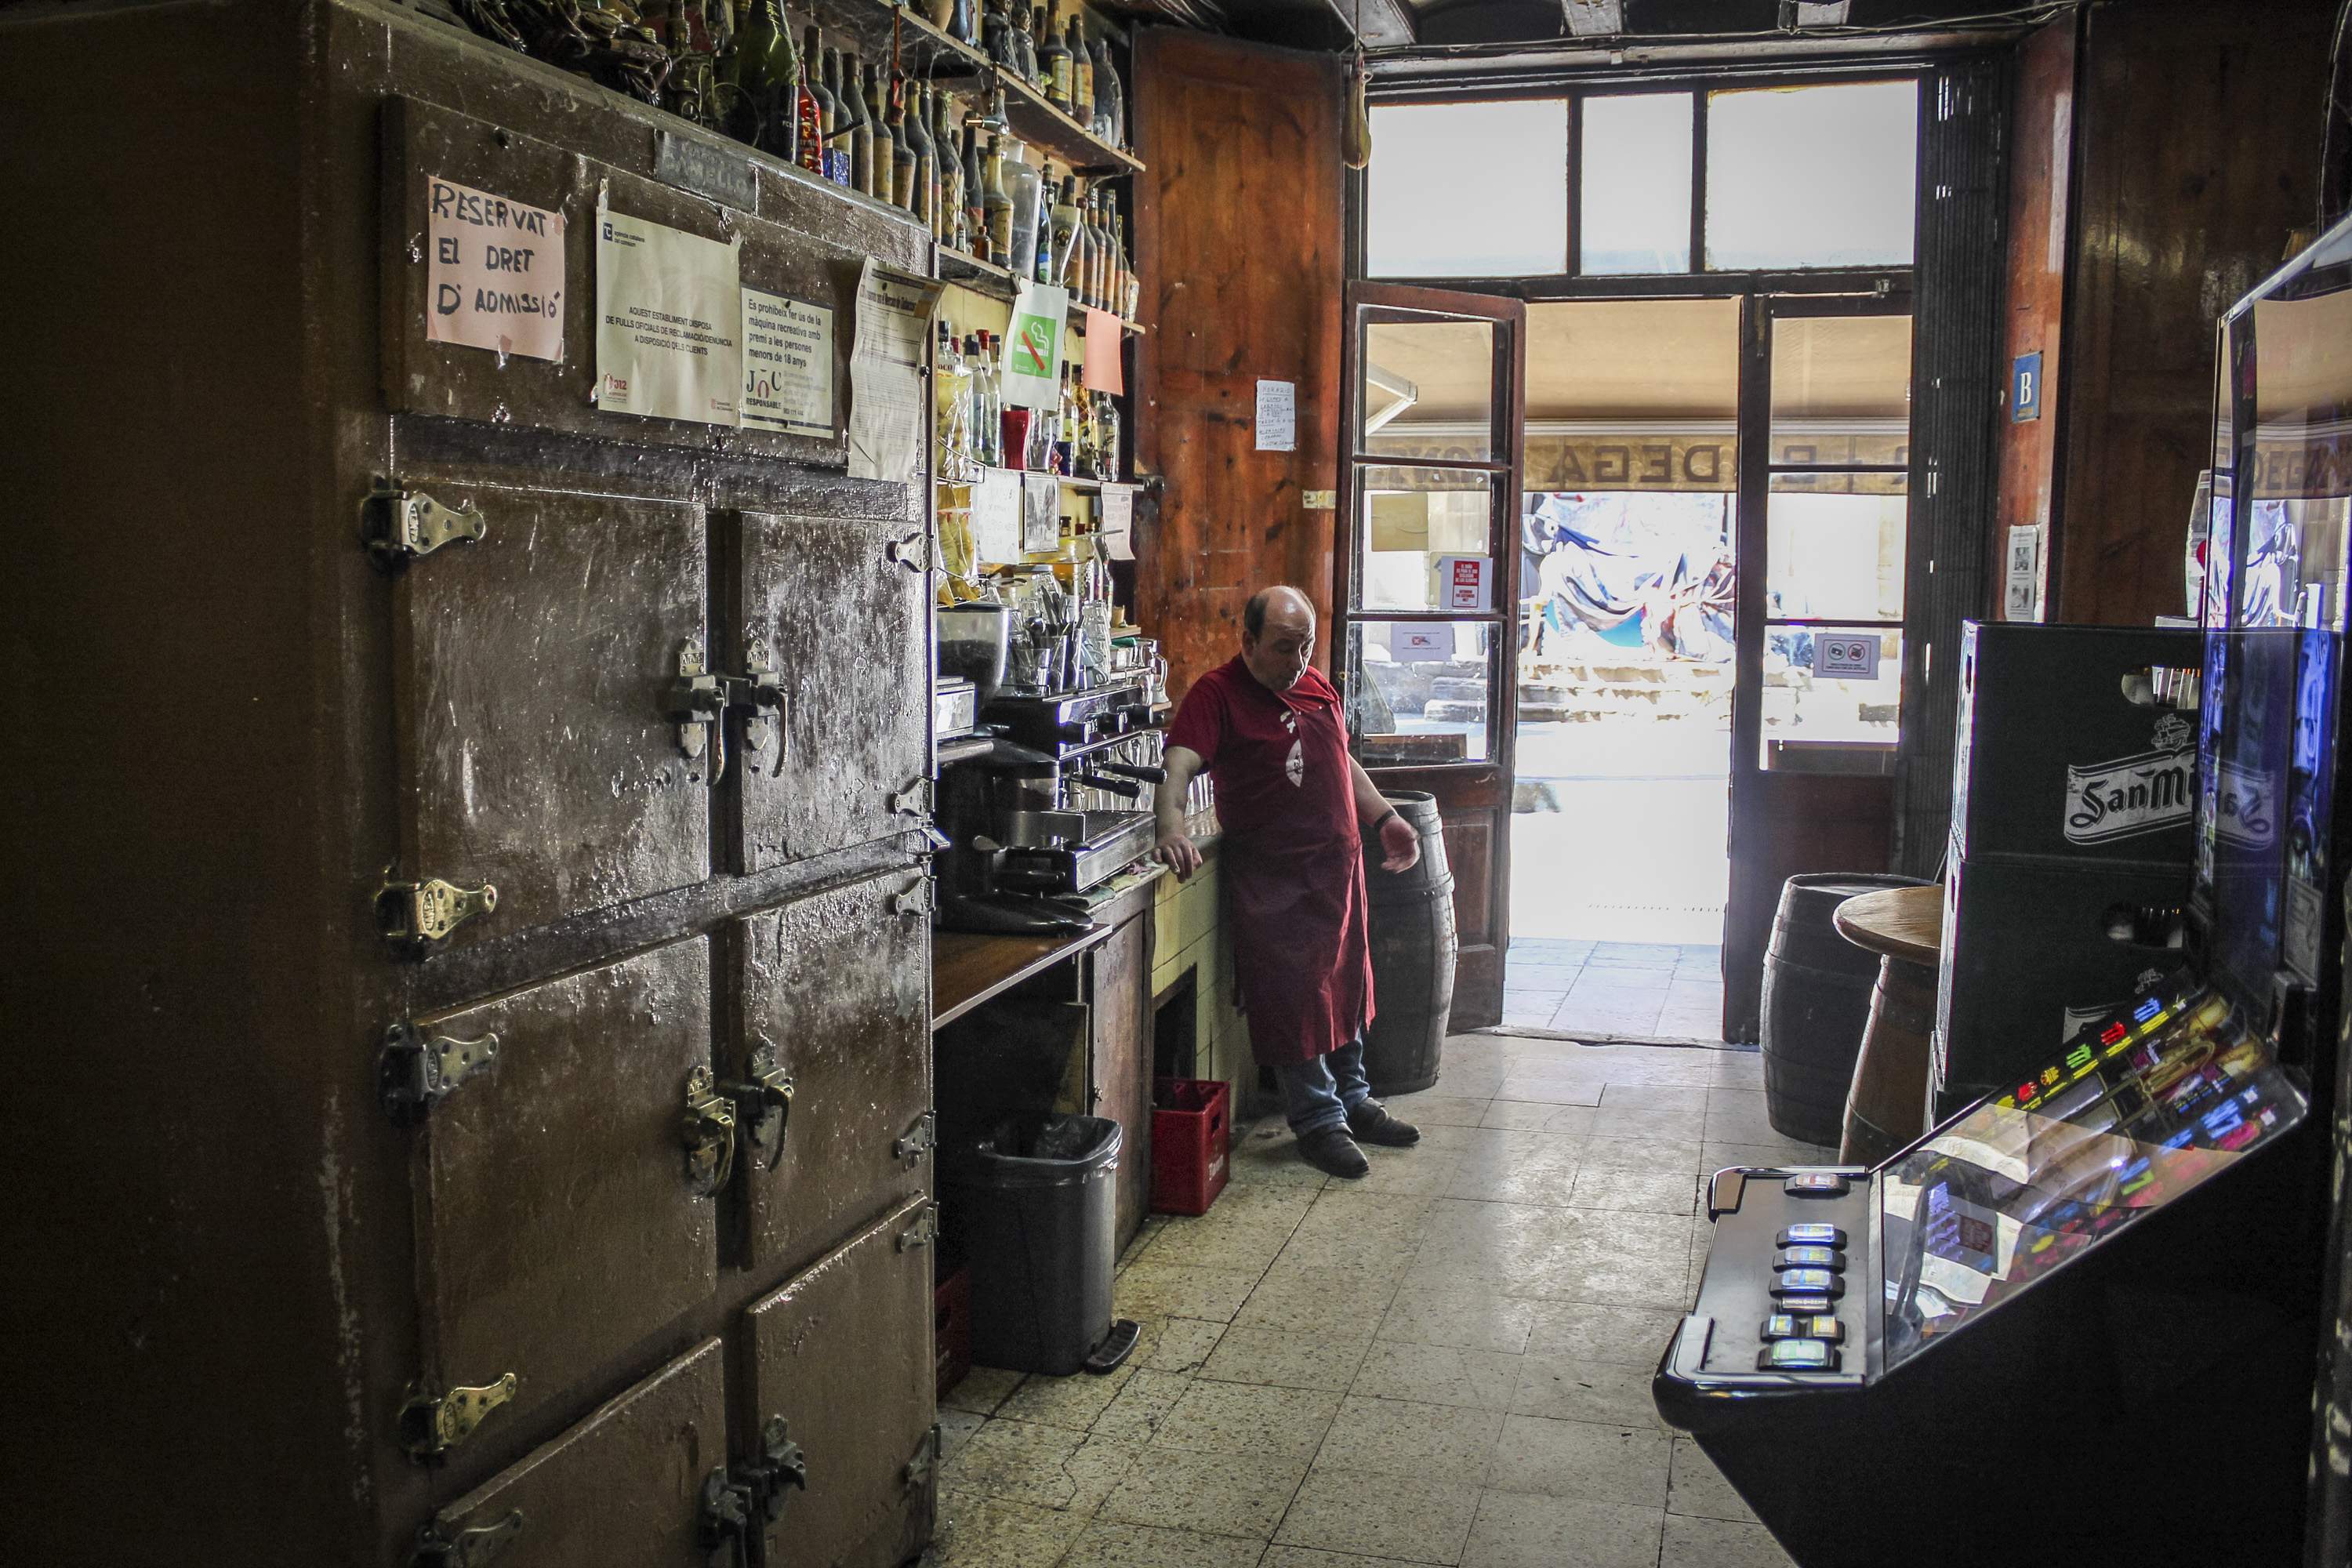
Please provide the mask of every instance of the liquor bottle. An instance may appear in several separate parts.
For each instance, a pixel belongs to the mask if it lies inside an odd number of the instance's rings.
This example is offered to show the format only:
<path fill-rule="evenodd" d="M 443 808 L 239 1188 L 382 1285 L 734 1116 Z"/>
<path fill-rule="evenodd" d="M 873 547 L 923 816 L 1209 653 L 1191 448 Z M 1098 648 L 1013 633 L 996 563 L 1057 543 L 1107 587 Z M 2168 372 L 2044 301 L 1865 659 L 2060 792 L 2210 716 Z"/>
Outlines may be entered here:
<path fill-rule="evenodd" d="M 1118 215 L 1114 230 L 1118 265 L 1119 290 L 1115 308 L 1123 320 L 1131 322 L 1137 320 L 1139 304 L 1139 280 L 1128 248 L 1123 215 Z"/>
<path fill-rule="evenodd" d="M 1108 394 L 1097 394 L 1097 446 L 1101 455 L 1101 473 L 1106 479 L 1116 479 L 1119 473 L 1119 448 L 1121 427 L 1121 417 L 1115 399 Z"/>
<path fill-rule="evenodd" d="M 1029 9 L 1024 0 L 1011 0 L 1010 7 L 1012 25 L 1011 48 L 1014 58 L 1014 69 L 1023 80 L 1034 86 L 1037 77 L 1037 62 L 1034 37 L 1031 31 Z"/>
<path fill-rule="evenodd" d="M 902 209 L 911 210 L 912 188 L 917 156 L 908 137 L 905 102 L 906 82 L 902 73 L 893 69 L 887 87 L 887 121 L 892 139 L 892 179 L 886 199 Z"/>
<path fill-rule="evenodd" d="M 1094 64 L 1078 15 L 1074 11 L 1066 24 L 1065 46 L 1070 56 L 1072 66 L 1069 112 L 1081 126 L 1091 126 L 1095 110 Z"/>
<path fill-rule="evenodd" d="M 737 79 L 741 96 L 739 110 L 741 125 L 750 134 L 741 138 L 790 163 L 794 155 L 793 133 L 796 114 L 785 110 L 793 97 L 793 51 L 778 0 L 754 0 L 738 47 Z"/>
<path fill-rule="evenodd" d="M 982 331 L 976 335 L 976 345 L 968 345 L 968 352 L 973 365 L 975 394 L 974 416 L 978 442 L 984 462 L 992 467 L 1005 467 L 1002 438 L 1001 402 L 992 334 Z"/>
<path fill-rule="evenodd" d="M 1001 142 L 993 134 L 989 138 L 983 175 L 982 202 L 990 246 L 990 259 L 998 265 L 1007 265 L 1013 255 L 1013 204 L 1003 183 Z"/>
<path fill-rule="evenodd" d="M 1097 37 L 1094 43 L 1095 134 L 1108 145 L 1124 146 L 1126 132 L 1123 87 L 1111 60 L 1107 39 Z"/>
<path fill-rule="evenodd" d="M 817 26 L 811 25 L 804 28 L 801 54 L 805 75 L 805 86 L 815 107 L 816 121 L 815 158 L 812 170 L 829 182 L 832 176 L 830 135 L 836 127 L 837 109 L 824 79 L 824 52 Z"/>
<path fill-rule="evenodd" d="M 1108 236 L 1102 211 L 1107 193 L 1099 187 L 1090 195 L 1086 220 L 1088 230 L 1089 264 L 1084 286 L 1086 303 L 1096 308 L 1103 308 L 1106 299 L 1106 280 L 1108 271 Z"/>
<path fill-rule="evenodd" d="M 894 184 L 895 139 L 887 121 L 887 85 L 880 64 L 869 68 L 866 91 L 872 124 L 872 142 L 870 166 L 872 183 L 865 194 L 886 203 L 891 200 Z"/>
<path fill-rule="evenodd" d="M 930 129 L 934 143 L 938 189 L 934 208 L 934 237 L 952 248 L 965 249 L 968 244 L 961 231 L 963 209 L 962 186 L 962 163 L 951 131 L 948 95 L 942 89 L 932 96 L 933 121 Z"/>
<path fill-rule="evenodd" d="M 1041 5 L 1033 9 L 1030 30 L 1031 50 L 1035 68 L 1033 83 L 1042 94 L 1050 97 L 1051 73 L 1045 60 L 1046 44 L 1055 36 L 1049 23 L 1046 5 Z"/>
<path fill-rule="evenodd" d="M 1054 272 L 1059 254 L 1053 245 L 1050 203 L 1053 187 L 1050 173 L 1050 163 L 1043 160 L 1044 165 L 1039 180 L 1038 211 L 1031 277 L 1038 283 L 1049 285 L 1054 282 Z"/>
<path fill-rule="evenodd" d="M 1066 112 L 1071 110 L 1072 59 L 1069 48 L 1063 36 L 1053 29 L 1049 21 L 1039 56 L 1046 96 L 1051 102 Z"/>
<path fill-rule="evenodd" d="M 903 119 L 904 135 L 910 150 L 911 177 L 908 201 L 904 204 L 909 212 L 928 226 L 931 221 L 934 184 L 934 162 L 928 131 L 925 99 L 920 83 L 914 83 L 908 89 L 908 100 Z"/>
<path fill-rule="evenodd" d="M 968 45 L 978 45 L 979 34 L 973 0 L 952 0 L 950 19 L 945 30 L 954 38 Z"/>
<path fill-rule="evenodd" d="M 987 259 L 989 242 L 984 200 L 984 177 L 977 128 L 968 120 L 963 130 L 962 159 L 963 170 L 962 199 L 967 253 L 982 259 Z"/>
<path fill-rule="evenodd" d="M 982 48 L 990 59 L 1006 69 L 1013 69 L 1015 62 L 1010 17 L 1005 0 L 987 0 L 982 24 Z"/>
<path fill-rule="evenodd" d="M 1049 212 L 1050 233 L 1055 264 L 1055 276 L 1049 280 L 1071 288 L 1074 237 L 1077 227 L 1077 213 L 1075 175 L 1064 174 Z"/>
<path fill-rule="evenodd" d="M 794 161 L 807 173 L 823 177 L 822 121 L 819 104 L 810 82 L 811 72 L 816 68 L 804 49 L 795 59 L 794 84 Z"/>
<path fill-rule="evenodd" d="M 843 95 L 852 127 L 846 146 L 849 187 L 870 194 L 872 184 L 873 130 L 867 102 L 860 82 L 861 68 L 854 56 L 844 56 L 842 71 Z"/>

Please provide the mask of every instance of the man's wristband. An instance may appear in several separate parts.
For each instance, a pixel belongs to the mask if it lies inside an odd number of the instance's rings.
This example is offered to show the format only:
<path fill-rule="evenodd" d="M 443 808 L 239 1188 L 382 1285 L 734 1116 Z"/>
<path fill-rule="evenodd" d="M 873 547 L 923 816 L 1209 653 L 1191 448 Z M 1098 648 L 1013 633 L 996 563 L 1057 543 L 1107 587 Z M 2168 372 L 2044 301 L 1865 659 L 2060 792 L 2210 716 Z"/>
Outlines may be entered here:
<path fill-rule="evenodd" d="M 1377 832 L 1383 828 L 1387 821 L 1399 816 L 1399 812 L 1392 805 L 1371 826 L 1372 831 Z"/>

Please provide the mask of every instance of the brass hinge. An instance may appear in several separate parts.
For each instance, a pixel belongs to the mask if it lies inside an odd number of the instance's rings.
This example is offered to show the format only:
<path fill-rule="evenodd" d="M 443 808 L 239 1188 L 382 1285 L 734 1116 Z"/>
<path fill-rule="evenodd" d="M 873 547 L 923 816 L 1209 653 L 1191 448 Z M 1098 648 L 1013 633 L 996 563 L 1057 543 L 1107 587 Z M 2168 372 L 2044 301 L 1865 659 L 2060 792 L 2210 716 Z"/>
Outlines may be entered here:
<path fill-rule="evenodd" d="M 415 882 L 384 881 L 375 897 L 376 908 L 385 939 L 398 945 L 423 952 L 444 940 L 457 927 L 496 909 L 499 892 L 492 883 L 470 889 L 434 877 Z"/>
<path fill-rule="evenodd" d="M 927 774 L 917 778 L 888 797 L 887 805 L 892 815 L 911 816 L 917 819 L 915 829 L 923 836 L 929 849 L 933 851 L 948 848 L 951 841 L 938 829 L 934 817 L 936 807 L 936 781 Z"/>
<path fill-rule="evenodd" d="M 901 917 L 918 915 L 928 917 L 933 913 L 936 906 L 934 881 L 927 875 L 909 887 L 893 895 L 890 903 L 892 913 Z"/>
<path fill-rule="evenodd" d="M 681 1134 L 687 1155 L 687 1177 L 695 1197 L 710 1198 L 724 1186 L 731 1172 L 735 1150 L 735 1109 L 733 1103 L 717 1089 L 710 1068 L 698 1065 L 690 1071 L 686 1087 Z"/>
<path fill-rule="evenodd" d="M 935 1423 L 928 1431 L 904 1468 L 903 1474 L 905 1487 L 910 1491 L 921 1486 L 932 1472 L 941 1449 L 941 1427 Z"/>
<path fill-rule="evenodd" d="M 781 1162 L 794 1091 L 794 1081 L 780 1064 L 775 1046 L 763 1037 L 747 1058 L 745 1079 L 719 1081 L 717 1090 L 735 1104 L 738 1125 L 761 1160 L 758 1169 L 762 1173 L 772 1172 Z"/>
<path fill-rule="evenodd" d="M 436 1520 L 421 1528 L 409 1561 L 409 1568 L 481 1568 L 502 1552 L 522 1530 L 526 1516 L 516 1509 L 493 1524 L 470 1527 L 452 1532 L 446 1531 Z"/>
<path fill-rule="evenodd" d="M 378 1087 L 385 1112 L 396 1124 L 409 1125 L 422 1119 L 439 1102 L 470 1079 L 495 1067 L 499 1041 L 494 1032 L 472 1041 L 428 1035 L 413 1024 L 403 1020 L 387 1029 L 379 1062 Z"/>
<path fill-rule="evenodd" d="M 897 1238 L 897 1250 L 903 1252 L 928 1246 L 939 1237 L 937 1205 L 926 1204 L 908 1227 L 899 1233 Z"/>
<path fill-rule="evenodd" d="M 772 1525 L 782 1517 L 786 1491 L 794 1489 L 805 1490 L 807 1484 L 807 1464 L 802 1448 L 790 1439 L 785 1417 L 772 1415 L 762 1428 L 760 1455 L 740 1466 L 740 1473 L 764 1523 Z"/>
<path fill-rule="evenodd" d="M 412 1457 L 421 1459 L 436 1458 L 468 1438 L 487 1416 L 513 1398 L 519 1384 L 516 1374 L 509 1372 L 489 1385 L 454 1387 L 440 1395 L 415 1394 L 402 1411 L 400 1420 L 403 1443 Z"/>
<path fill-rule="evenodd" d="M 447 544 L 478 542 L 487 535 L 486 519 L 471 503 L 451 510 L 423 491 L 398 489 L 379 479 L 362 503 L 362 539 L 377 563 L 388 571 L 401 570 L 412 560 L 431 553 Z"/>
<path fill-rule="evenodd" d="M 918 531 L 900 538 L 892 539 L 885 544 L 884 552 L 887 559 L 912 573 L 924 574 L 929 568 L 926 531 Z"/>
<path fill-rule="evenodd" d="M 919 1163 L 924 1154 L 938 1146 L 936 1111 L 928 1110 L 918 1117 L 894 1142 L 892 1151 L 894 1158 L 911 1163 Z"/>

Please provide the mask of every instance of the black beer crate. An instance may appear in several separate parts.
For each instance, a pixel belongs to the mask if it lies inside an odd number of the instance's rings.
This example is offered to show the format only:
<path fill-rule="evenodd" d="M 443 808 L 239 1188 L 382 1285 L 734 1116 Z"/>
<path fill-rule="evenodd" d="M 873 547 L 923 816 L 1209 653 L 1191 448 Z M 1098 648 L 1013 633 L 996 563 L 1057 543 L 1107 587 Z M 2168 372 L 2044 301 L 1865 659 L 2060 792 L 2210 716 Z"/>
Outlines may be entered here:
<path fill-rule="evenodd" d="M 2189 884 L 2188 864 L 1961 857 L 1955 848 L 1946 880 L 1937 1002 L 1930 1077 L 1931 1117 L 1938 1121 L 1976 1099 L 2049 1063 L 2075 1030 L 2126 1003 L 2149 976 L 2166 974 L 2186 959 L 2177 937 Z"/>
<path fill-rule="evenodd" d="M 2198 630 L 1968 622 L 1961 643 L 1952 825 L 1956 854 L 2027 854 L 2093 861 L 2188 862 L 2191 848 L 2200 635 Z"/>

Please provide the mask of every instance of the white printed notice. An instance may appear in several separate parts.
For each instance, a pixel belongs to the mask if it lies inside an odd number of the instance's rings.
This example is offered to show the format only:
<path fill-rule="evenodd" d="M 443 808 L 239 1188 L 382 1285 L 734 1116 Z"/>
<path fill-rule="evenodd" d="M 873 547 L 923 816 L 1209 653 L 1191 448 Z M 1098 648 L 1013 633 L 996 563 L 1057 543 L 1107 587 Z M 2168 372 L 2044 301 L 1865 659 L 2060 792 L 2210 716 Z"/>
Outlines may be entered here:
<path fill-rule="evenodd" d="M 1100 497 L 1100 530 L 1109 559 L 1116 561 L 1130 561 L 1134 559 L 1132 536 L 1134 510 L 1135 487 L 1126 483 L 1106 482 L 1102 487 Z"/>
<path fill-rule="evenodd" d="M 743 378 L 740 421 L 743 426 L 831 440 L 835 436 L 833 310 L 747 287 L 740 289 Z"/>
<path fill-rule="evenodd" d="M 1018 563 L 1023 560 L 1022 531 L 1023 481 L 1019 472 L 996 468 L 979 468 L 971 491 L 970 522 L 976 561 L 991 564 Z"/>
<path fill-rule="evenodd" d="M 1261 379 L 1255 383 L 1255 449 L 1262 451 L 1293 451 L 1297 449 L 1296 384 L 1290 382 Z"/>
<path fill-rule="evenodd" d="M 426 180 L 428 263 L 427 340 L 548 361 L 562 360 L 566 247 L 564 216 L 429 175 Z"/>
<path fill-rule="evenodd" d="M 920 476 L 925 424 L 929 410 L 922 382 L 931 313 L 942 285 L 884 270 L 869 257 L 859 279 L 851 361 L 848 468 L 849 477 L 913 484 Z"/>
<path fill-rule="evenodd" d="M 737 247 L 611 211 L 599 202 L 597 257 L 597 404 L 604 411 L 732 426 L 739 423 L 739 396 L 742 380 Z"/>
<path fill-rule="evenodd" d="M 1024 280 L 1020 284 L 1012 310 L 1003 361 L 999 367 L 1003 395 L 1008 405 L 1051 410 L 1060 402 L 1061 352 L 1067 310 L 1067 289 Z"/>

